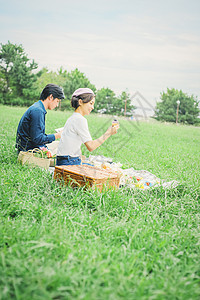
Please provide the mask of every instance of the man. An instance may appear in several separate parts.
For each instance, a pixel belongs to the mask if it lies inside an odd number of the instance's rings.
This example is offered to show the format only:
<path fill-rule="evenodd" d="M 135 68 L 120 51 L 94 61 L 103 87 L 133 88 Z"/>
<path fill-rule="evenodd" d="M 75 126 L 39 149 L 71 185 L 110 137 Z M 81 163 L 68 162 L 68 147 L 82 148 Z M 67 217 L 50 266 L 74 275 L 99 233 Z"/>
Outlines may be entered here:
<path fill-rule="evenodd" d="M 50 135 L 45 134 L 45 116 L 47 112 L 46 109 L 52 110 L 58 106 L 60 101 L 65 98 L 62 88 L 56 85 L 52 84 L 48 84 L 43 90 L 40 96 L 40 100 L 29 107 L 22 117 L 19 123 L 17 131 L 16 142 L 16 148 L 20 151 L 27 151 L 31 149 L 42 147 L 46 147 L 46 144 L 52 143 L 52 142 L 61 137 L 61 132 L 53 134 L 48 134 Z"/>

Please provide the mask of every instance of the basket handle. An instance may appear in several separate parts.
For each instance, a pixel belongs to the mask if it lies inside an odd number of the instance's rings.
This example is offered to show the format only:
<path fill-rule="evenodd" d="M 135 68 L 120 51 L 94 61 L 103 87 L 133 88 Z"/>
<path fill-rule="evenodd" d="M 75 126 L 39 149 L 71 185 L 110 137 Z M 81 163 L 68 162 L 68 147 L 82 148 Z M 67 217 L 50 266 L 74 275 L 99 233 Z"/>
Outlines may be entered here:
<path fill-rule="evenodd" d="M 43 151 L 42 150 L 38 148 L 35 148 L 27 151 L 33 154 L 34 152 L 39 153 L 41 153 L 42 154 L 42 158 L 43 158 Z"/>

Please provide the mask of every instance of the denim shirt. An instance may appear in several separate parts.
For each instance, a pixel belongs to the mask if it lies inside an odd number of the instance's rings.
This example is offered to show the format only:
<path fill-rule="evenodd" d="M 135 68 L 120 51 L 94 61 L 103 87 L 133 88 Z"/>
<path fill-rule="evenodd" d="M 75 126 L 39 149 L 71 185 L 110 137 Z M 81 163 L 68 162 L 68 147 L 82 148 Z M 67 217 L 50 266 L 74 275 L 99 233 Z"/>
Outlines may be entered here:
<path fill-rule="evenodd" d="M 16 140 L 16 148 L 20 151 L 25 151 L 36 148 L 41 147 L 46 147 L 45 143 L 50 143 L 55 140 L 55 135 L 53 134 L 46 135 L 45 132 L 45 117 L 46 113 L 47 113 L 43 104 L 41 100 L 40 99 L 39 101 L 30 106 L 24 114 L 21 119 L 18 126 Z"/>

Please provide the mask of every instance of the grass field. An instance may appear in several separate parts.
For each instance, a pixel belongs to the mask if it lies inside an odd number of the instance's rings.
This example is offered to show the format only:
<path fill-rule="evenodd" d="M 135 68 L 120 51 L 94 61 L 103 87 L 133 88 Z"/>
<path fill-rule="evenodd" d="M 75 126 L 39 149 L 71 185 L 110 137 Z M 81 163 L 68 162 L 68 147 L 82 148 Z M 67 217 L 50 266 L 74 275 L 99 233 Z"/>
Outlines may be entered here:
<path fill-rule="evenodd" d="M 161 124 L 154 121 L 146 122 L 135 122 L 121 119 L 119 132 L 93 153 L 112 157 L 115 162 L 121 162 L 124 168 L 132 167 L 149 171 L 163 179 L 180 181 L 180 186 L 175 189 L 167 190 L 160 188 L 145 191 L 122 189 L 106 192 L 73 190 L 69 187 L 60 187 L 52 178 L 51 174 L 38 168 L 31 168 L 17 164 L 17 156 L 14 149 L 16 128 L 25 108 L 0 106 L 0 123 L 1 127 L 0 152 L 1 167 L 0 214 L 0 299 L 22 299 L 26 300 L 59 299 L 100 299 L 107 300 L 129 299 L 150 300 L 159 299 L 179 300 L 200 299 L 200 211 L 199 207 L 200 197 L 200 128 L 178 125 Z M 62 127 L 70 113 L 49 110 L 46 121 L 46 133 L 53 133 L 55 128 Z M 87 117 L 92 137 L 96 138 L 105 131 L 110 123 L 110 117 L 100 117 L 92 115 Z M 90 155 L 83 147 L 83 154 Z"/>

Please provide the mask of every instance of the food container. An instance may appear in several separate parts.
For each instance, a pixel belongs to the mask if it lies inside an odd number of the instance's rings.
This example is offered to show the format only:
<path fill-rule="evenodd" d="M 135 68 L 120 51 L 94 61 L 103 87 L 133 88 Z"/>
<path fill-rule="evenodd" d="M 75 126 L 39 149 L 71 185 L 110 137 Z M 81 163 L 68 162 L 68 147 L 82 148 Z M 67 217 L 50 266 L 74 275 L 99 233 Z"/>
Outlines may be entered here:
<path fill-rule="evenodd" d="M 112 127 L 114 127 L 118 125 L 119 123 L 117 119 L 114 119 L 112 122 Z"/>

